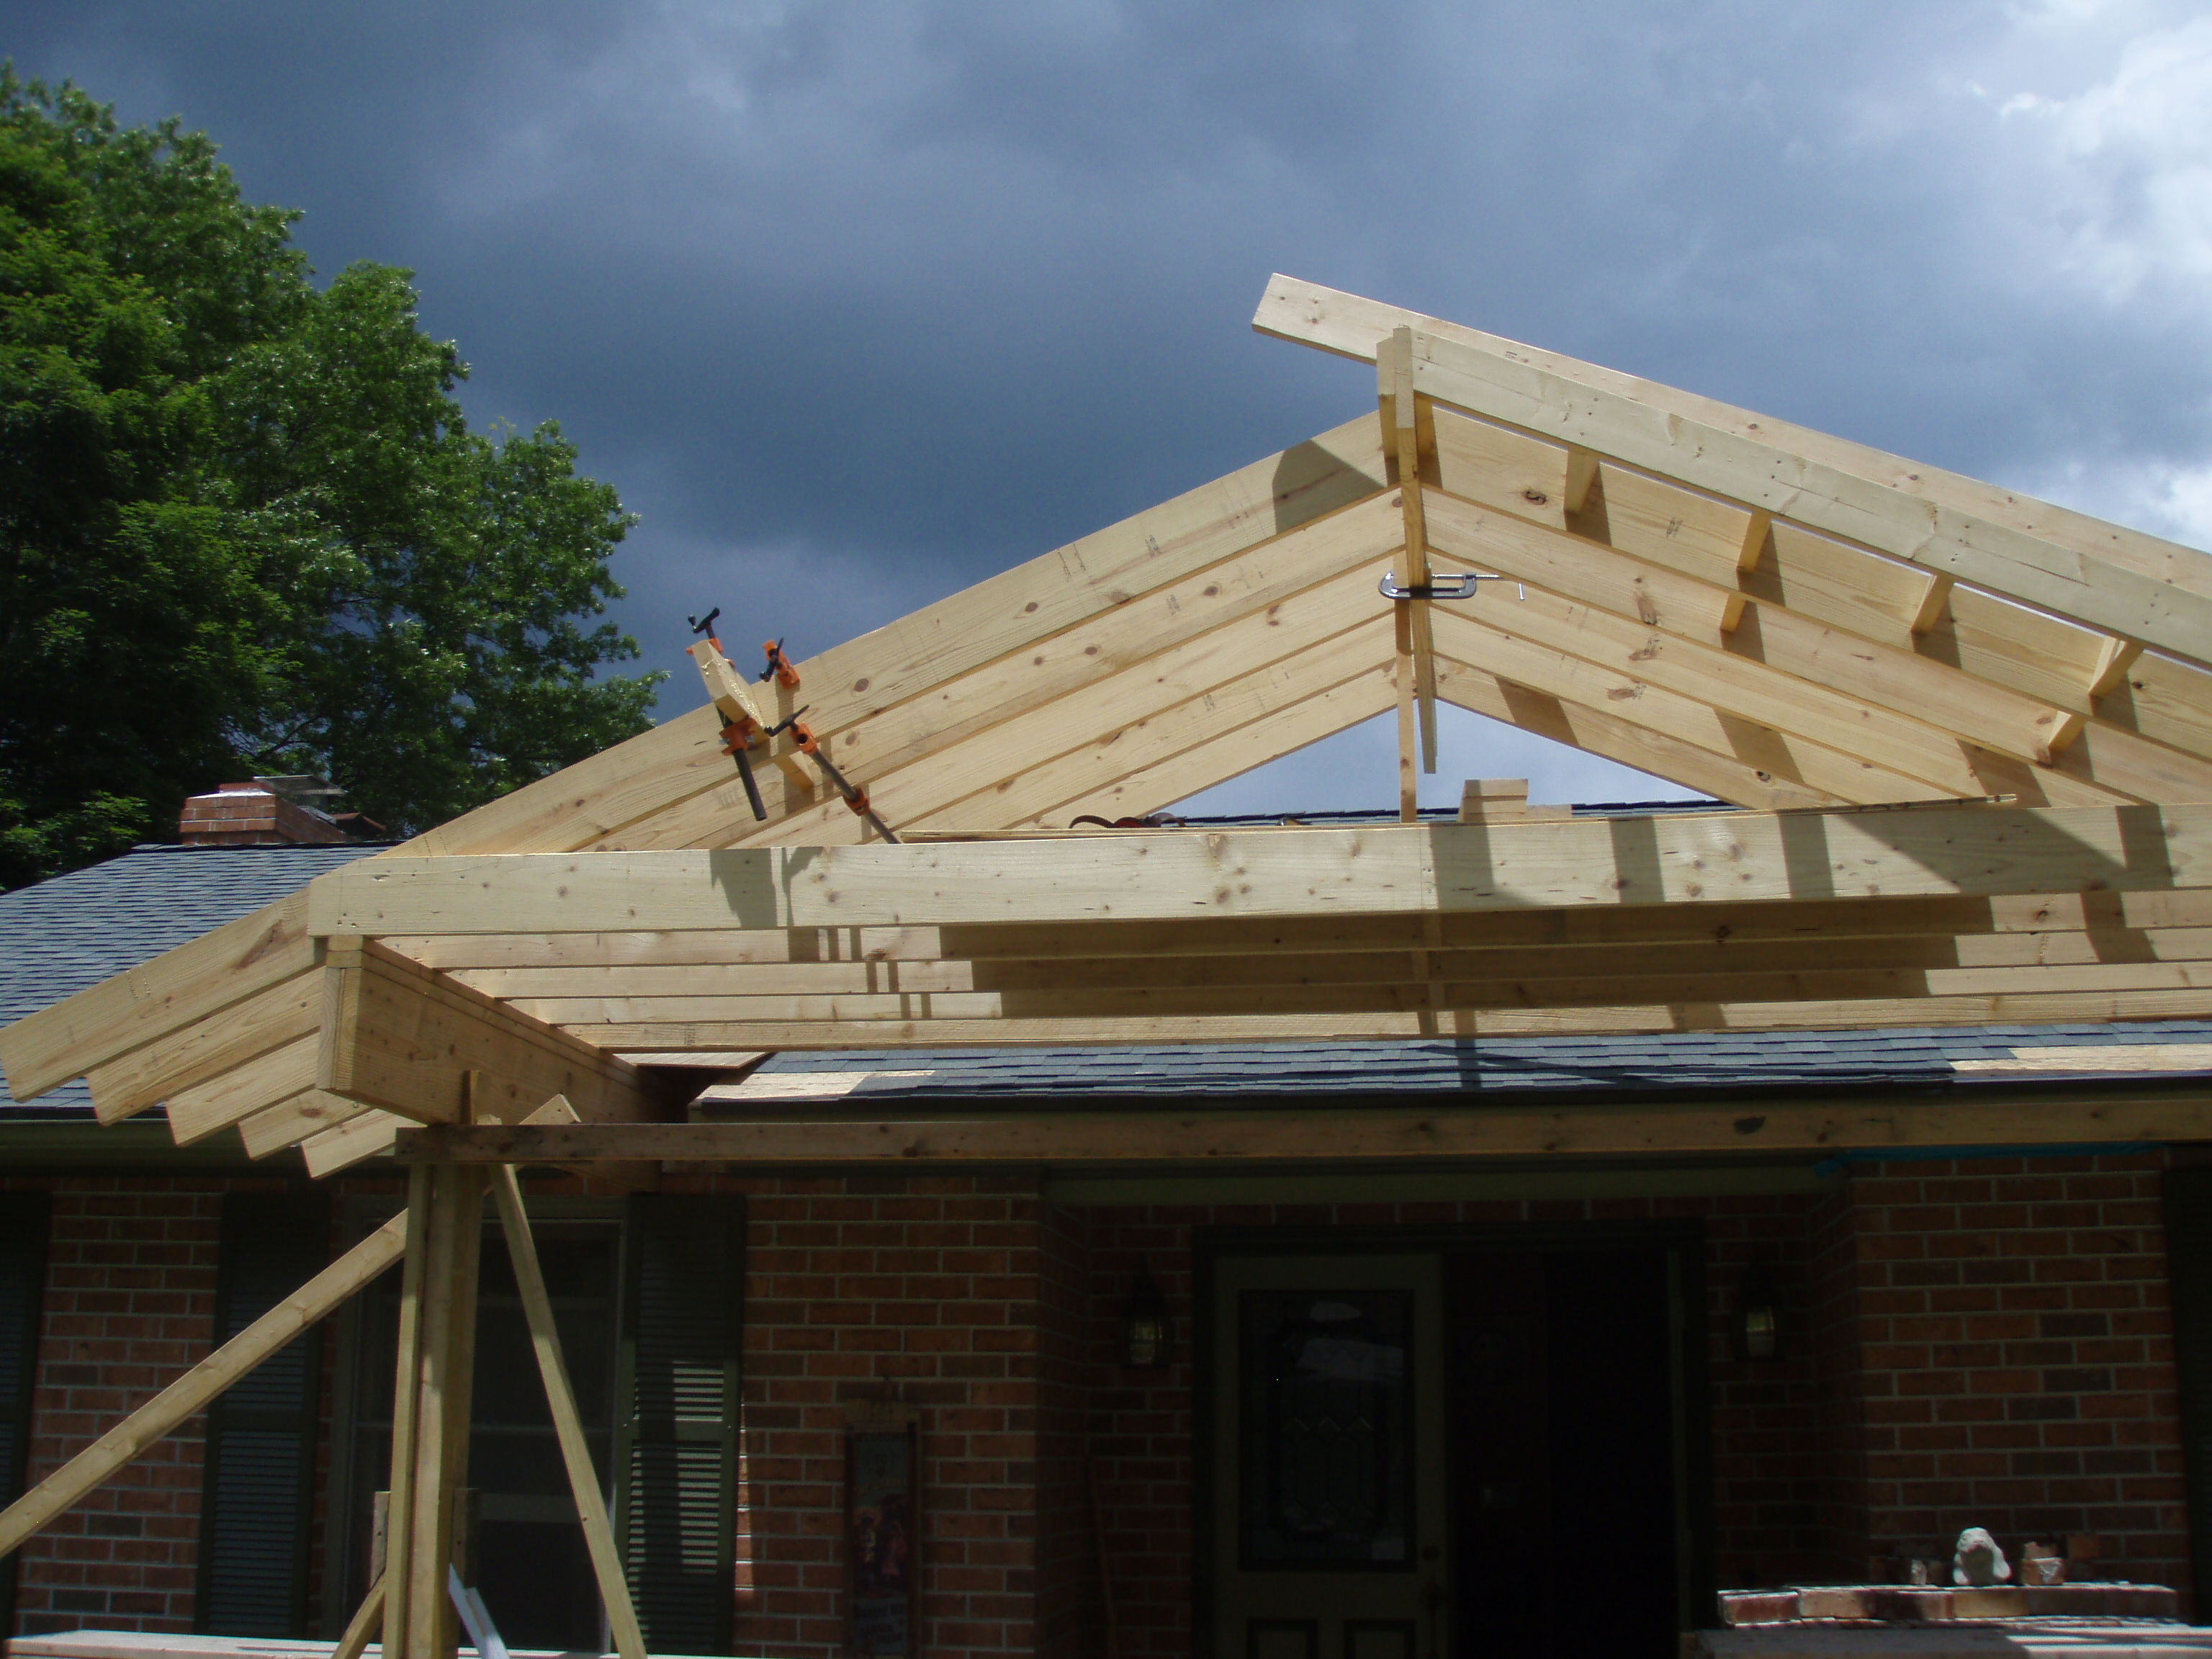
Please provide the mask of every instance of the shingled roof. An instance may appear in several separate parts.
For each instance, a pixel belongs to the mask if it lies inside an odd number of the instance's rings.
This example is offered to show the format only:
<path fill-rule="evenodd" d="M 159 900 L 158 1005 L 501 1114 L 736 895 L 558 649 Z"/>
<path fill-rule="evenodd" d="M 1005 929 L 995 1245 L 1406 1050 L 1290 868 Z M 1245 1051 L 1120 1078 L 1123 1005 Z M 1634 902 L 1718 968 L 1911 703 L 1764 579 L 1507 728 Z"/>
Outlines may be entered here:
<path fill-rule="evenodd" d="M 0 894 L 0 1025 L 15 1021 L 291 894 L 320 874 L 378 850 L 372 845 L 275 845 L 210 847 L 145 844 L 106 862 Z M 0 1120 L 91 1115 L 91 1097 L 81 1077 L 27 1105 L 0 1097 Z"/>

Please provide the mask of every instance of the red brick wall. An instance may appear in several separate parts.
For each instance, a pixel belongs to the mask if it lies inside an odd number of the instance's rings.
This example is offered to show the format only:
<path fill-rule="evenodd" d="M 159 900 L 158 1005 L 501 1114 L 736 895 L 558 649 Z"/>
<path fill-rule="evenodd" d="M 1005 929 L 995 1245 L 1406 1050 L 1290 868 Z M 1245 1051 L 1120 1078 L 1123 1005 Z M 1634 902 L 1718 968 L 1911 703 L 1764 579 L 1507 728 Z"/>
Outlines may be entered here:
<path fill-rule="evenodd" d="M 744 1420 L 751 1595 L 738 1609 L 738 1650 L 767 1656 L 822 1656 L 841 1651 L 843 1637 L 842 1503 L 844 1401 L 884 1394 L 921 1408 L 924 1455 L 923 1600 L 930 1650 L 981 1655 L 1033 1653 L 1036 1644 L 1042 1207 L 1033 1179 L 964 1178 L 683 1182 L 692 1189 L 742 1191 L 750 1194 Z"/>
<path fill-rule="evenodd" d="M 1189 1650 L 1192 1566 L 1191 1234 L 1199 1226 L 1565 1222 L 1698 1218 L 1705 1227 L 1717 1537 L 1723 1583 L 1857 1576 L 1875 1552 L 1939 1553 L 1962 1524 L 1989 1525 L 2005 1544 L 2088 1530 L 2112 1540 L 2110 1572 L 2185 1584 L 2185 1535 L 2154 1158 L 1864 1165 L 1835 1193 L 1729 1200 L 1048 1210 L 1030 1180 L 961 1178 L 750 1182 L 672 1177 L 669 1185 L 750 1194 L 739 1650 L 765 1656 L 828 1656 L 842 1643 L 842 1440 L 846 1401 L 888 1390 L 925 1416 L 924 1600 L 932 1650 L 981 1654 L 1103 1652 L 1099 1557 L 1088 1472 L 1095 1470 L 1121 1650 L 1132 1659 Z M 58 1184 L 31 1474 L 37 1479 L 206 1350 L 212 1313 L 220 1180 L 70 1179 Z M 195 1421 L 24 1552 L 21 1627 L 185 1628 L 190 1623 L 201 1442 Z M 1738 1283 L 1753 1261 L 1771 1272 L 1783 1302 L 1784 1358 L 1771 1365 L 1739 1363 L 1728 1340 Z M 1171 1364 L 1138 1371 L 1117 1363 L 1118 1316 L 1139 1268 L 1158 1279 L 1176 1322 Z"/>
<path fill-rule="evenodd" d="M 55 1190 L 27 1480 L 40 1480 L 209 1351 L 212 1328 L 221 1190 L 200 1183 L 157 1180 L 69 1181 Z M 18 1628 L 26 1632 L 64 1628 L 188 1631 L 192 1618 L 204 1419 L 195 1417 L 22 1547 L 18 1571 Z"/>
<path fill-rule="evenodd" d="M 2105 1538 L 2104 1576 L 2188 1587 L 2187 1528 L 2159 1186 L 2161 1156 L 2006 1159 L 1868 1165 L 1850 1184 L 1850 1340 L 1837 1345 L 1864 1413 L 1864 1533 L 1869 1550 L 1943 1556 L 1963 1526 L 1986 1526 L 2006 1548 L 2086 1531 Z"/>

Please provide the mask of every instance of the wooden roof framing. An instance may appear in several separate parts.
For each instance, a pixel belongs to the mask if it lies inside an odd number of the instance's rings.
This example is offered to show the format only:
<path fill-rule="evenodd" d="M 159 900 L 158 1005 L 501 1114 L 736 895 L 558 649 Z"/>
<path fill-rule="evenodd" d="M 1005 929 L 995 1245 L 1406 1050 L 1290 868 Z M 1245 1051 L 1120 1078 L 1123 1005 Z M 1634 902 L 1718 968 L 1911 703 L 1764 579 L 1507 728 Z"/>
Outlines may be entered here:
<path fill-rule="evenodd" d="M 653 1121 L 669 1105 L 625 1053 L 993 1042 L 1070 1042 L 2195 1017 L 2212 1012 L 2212 558 L 1996 489 L 1488 335 L 1276 277 L 1255 326 L 1378 364 L 1377 410 L 801 663 L 802 690 L 763 689 L 780 718 L 802 702 L 823 749 L 908 842 L 884 846 L 779 742 L 756 823 L 705 706 L 0 1032 L 0 1060 L 19 1099 L 85 1074 L 103 1121 L 166 1101 L 180 1140 L 235 1127 L 257 1154 L 304 1142 L 317 1169 L 386 1144 L 398 1121 L 510 1126 L 556 1093 L 588 1125 Z M 1705 790 L 1748 811 L 1597 821 L 1067 836 L 1073 815 L 1138 816 L 1395 707 L 1409 757 L 1434 698 Z M 1466 603 L 1387 600 L 1376 585 L 1461 568 L 1503 576 Z"/>

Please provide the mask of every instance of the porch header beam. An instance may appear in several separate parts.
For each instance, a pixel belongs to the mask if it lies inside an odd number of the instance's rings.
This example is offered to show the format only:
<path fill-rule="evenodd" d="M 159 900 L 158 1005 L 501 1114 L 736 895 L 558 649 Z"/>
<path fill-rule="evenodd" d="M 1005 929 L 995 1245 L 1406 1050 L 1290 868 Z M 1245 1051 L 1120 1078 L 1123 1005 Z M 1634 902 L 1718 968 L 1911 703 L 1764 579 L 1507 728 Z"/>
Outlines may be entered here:
<path fill-rule="evenodd" d="M 641 1159 L 757 1165 L 1012 1164 L 1184 1164 L 1200 1167 L 1286 1162 L 1401 1160 L 1510 1156 L 1804 1152 L 1937 1146 L 2188 1141 L 2212 1138 L 2212 1097 L 2192 1091 L 2143 1099 L 2089 1095 L 1990 1103 L 1887 1098 L 1809 1103 L 1558 1108 L 1449 1107 L 1424 1111 L 1112 1113 L 1071 1109 L 945 1121 L 769 1121 L 664 1125 L 431 1127 L 401 1132 L 398 1155 L 421 1162 L 545 1164 Z"/>

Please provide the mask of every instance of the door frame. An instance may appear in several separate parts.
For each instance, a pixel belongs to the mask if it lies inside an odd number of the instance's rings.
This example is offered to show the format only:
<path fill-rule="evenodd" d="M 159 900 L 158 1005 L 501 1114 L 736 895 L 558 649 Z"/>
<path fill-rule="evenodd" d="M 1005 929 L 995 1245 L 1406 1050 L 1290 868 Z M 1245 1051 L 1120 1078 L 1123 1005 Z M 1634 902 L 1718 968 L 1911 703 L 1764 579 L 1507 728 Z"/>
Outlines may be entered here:
<path fill-rule="evenodd" d="M 1338 1225 L 1320 1222 L 1196 1228 L 1192 1234 L 1192 1502 L 1194 1557 L 1192 1631 L 1195 1659 L 1243 1659 L 1213 1652 L 1216 1578 L 1213 1422 L 1217 1380 L 1213 1361 L 1217 1263 L 1225 1257 L 1320 1255 L 1518 1254 L 1641 1248 L 1662 1251 L 1668 1261 L 1673 1352 L 1678 1619 L 1685 1630 L 1711 1622 L 1717 1589 L 1713 1509 L 1714 1491 L 1705 1224 L 1700 1218 L 1653 1220 L 1547 1221 L 1392 1225 Z"/>

